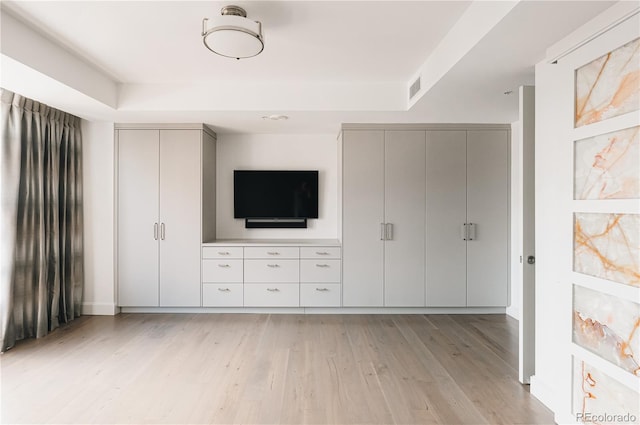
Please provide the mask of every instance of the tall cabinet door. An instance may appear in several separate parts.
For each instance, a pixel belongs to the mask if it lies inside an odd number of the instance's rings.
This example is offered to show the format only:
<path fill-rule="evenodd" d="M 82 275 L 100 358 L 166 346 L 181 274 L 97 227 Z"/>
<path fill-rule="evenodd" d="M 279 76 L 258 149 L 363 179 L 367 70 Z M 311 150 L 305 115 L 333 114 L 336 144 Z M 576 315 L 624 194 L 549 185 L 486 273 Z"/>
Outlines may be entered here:
<path fill-rule="evenodd" d="M 385 206 L 386 238 L 384 252 L 385 257 L 384 276 L 384 305 L 391 307 L 425 307 L 425 198 L 426 194 L 425 171 L 425 131 L 385 131 L 385 191 Z"/>
<path fill-rule="evenodd" d="M 508 291 L 508 225 L 509 221 L 508 200 L 508 183 L 509 179 L 508 158 L 508 132 L 505 130 L 468 131 L 467 154 L 467 221 L 475 226 L 475 237 L 467 243 L 467 306 L 506 306 Z"/>
<path fill-rule="evenodd" d="M 158 186 L 159 164 L 159 130 L 118 130 L 118 137 L 118 302 L 120 306 L 143 307 L 158 306 L 159 219 L 158 214 L 159 197 Z"/>
<path fill-rule="evenodd" d="M 382 239 L 382 225 L 384 221 L 384 131 L 370 131 L 348 130 L 343 133 L 343 243 L 342 251 L 343 259 L 343 306 L 351 307 L 383 306 L 384 298 L 383 273 L 384 247 Z"/>
<path fill-rule="evenodd" d="M 461 231 L 466 221 L 466 186 L 467 182 L 466 171 L 466 131 L 428 131 L 426 149 L 426 183 L 427 187 L 426 214 L 426 256 L 427 260 L 426 275 L 426 298 L 428 307 L 463 307 L 467 305 L 467 289 L 466 244 Z"/>
<path fill-rule="evenodd" d="M 200 279 L 201 213 L 200 199 L 201 187 L 200 164 L 201 132 L 197 130 L 161 130 L 160 135 L 160 220 L 161 224 L 160 263 L 160 306 L 200 306 Z"/>

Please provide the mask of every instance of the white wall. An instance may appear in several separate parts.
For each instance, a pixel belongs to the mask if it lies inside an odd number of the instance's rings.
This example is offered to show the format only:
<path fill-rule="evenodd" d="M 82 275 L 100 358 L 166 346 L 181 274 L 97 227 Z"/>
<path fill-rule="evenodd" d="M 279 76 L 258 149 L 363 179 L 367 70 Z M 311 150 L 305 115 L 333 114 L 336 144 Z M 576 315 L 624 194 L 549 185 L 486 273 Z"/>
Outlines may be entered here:
<path fill-rule="evenodd" d="M 531 380 L 531 393 L 553 410 L 557 423 L 576 423 L 571 406 L 572 355 L 579 351 L 572 343 L 572 282 L 581 276 L 573 271 L 573 213 L 586 207 L 585 201 L 573 201 L 573 140 L 581 139 L 576 132 L 597 128 L 606 133 L 608 124 L 603 122 L 575 130 L 573 125 L 574 91 L 574 69 L 637 37 L 639 32 L 638 15 L 622 24 L 607 31 L 603 31 L 626 15 L 637 6 L 637 2 L 619 2 L 547 50 L 548 57 L 536 66 L 535 127 L 536 138 L 535 171 L 536 190 L 535 221 L 536 231 L 535 358 L 535 375 Z M 617 369 L 614 365 L 592 355 L 592 361 L 600 361 L 597 366 L 606 372 Z M 632 113 L 610 120 L 619 122 L 630 119 L 627 127 L 638 121 L 637 114 Z M 572 52 L 553 63 L 558 53 Z M 617 201 L 607 201 L 609 206 Z"/>
<path fill-rule="evenodd" d="M 522 223 L 522 203 L 521 190 L 522 186 L 521 161 L 521 147 L 522 143 L 521 132 L 521 123 L 518 121 L 511 124 L 510 177 L 511 181 L 510 188 L 510 299 L 509 305 L 506 310 L 507 314 L 518 320 L 520 319 L 519 303 L 522 280 L 522 266 L 520 260 L 522 253 L 521 245 Z"/>
<path fill-rule="evenodd" d="M 114 249 L 114 124 L 109 122 L 91 122 L 82 120 L 83 142 L 84 232 L 85 266 L 85 284 L 83 302 L 83 314 L 94 315 L 112 315 L 116 313 L 115 298 Z"/>
<path fill-rule="evenodd" d="M 338 142 L 335 134 L 297 134 L 219 134 L 217 141 L 217 239 L 274 239 L 278 238 L 291 239 L 338 239 Z M 308 229 L 245 229 L 243 220 L 233 218 L 233 169 L 319 170 L 319 218 L 308 220 Z"/>

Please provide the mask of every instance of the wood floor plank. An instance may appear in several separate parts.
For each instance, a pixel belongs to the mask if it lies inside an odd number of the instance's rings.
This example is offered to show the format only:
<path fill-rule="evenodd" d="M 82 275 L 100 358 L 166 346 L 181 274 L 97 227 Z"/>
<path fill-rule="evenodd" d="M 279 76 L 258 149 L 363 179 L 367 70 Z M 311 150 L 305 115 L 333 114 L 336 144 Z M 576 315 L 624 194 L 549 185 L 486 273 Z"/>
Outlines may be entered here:
<path fill-rule="evenodd" d="M 280 315 L 258 314 L 122 314 L 114 317 L 85 316 L 41 339 L 23 341 L 0 357 L 2 423 L 243 424 L 551 424 L 554 416 L 517 381 L 517 322 L 503 315 Z"/>

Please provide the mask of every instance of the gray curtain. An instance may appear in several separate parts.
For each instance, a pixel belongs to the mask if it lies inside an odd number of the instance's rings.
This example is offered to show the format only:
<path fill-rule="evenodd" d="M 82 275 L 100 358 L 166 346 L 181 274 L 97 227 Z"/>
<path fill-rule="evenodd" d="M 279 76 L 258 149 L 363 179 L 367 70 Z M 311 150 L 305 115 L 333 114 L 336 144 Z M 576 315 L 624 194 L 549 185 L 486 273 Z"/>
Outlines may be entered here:
<path fill-rule="evenodd" d="M 80 316 L 84 280 L 83 259 L 82 162 L 82 140 L 79 118 L 18 95 L 1 88 L 1 127 L 2 147 L 0 152 L 2 217 L 0 232 L 0 276 L 1 352 L 10 348 L 20 339 L 43 336 L 63 323 Z"/>

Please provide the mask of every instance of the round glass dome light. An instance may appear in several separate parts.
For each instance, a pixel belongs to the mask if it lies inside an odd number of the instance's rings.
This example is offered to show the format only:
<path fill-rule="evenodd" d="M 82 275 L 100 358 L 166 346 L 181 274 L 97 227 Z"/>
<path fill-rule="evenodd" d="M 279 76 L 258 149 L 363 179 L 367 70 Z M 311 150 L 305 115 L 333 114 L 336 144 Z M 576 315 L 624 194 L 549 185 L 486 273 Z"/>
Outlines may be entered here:
<path fill-rule="evenodd" d="M 261 23 L 246 18 L 246 13 L 242 8 L 235 6 L 228 6 L 222 9 L 222 15 L 210 21 L 206 18 L 203 21 L 203 30 L 202 34 L 204 43 L 207 48 L 216 54 L 227 57 L 241 59 L 255 56 L 262 52 L 264 45 L 261 32 Z"/>

